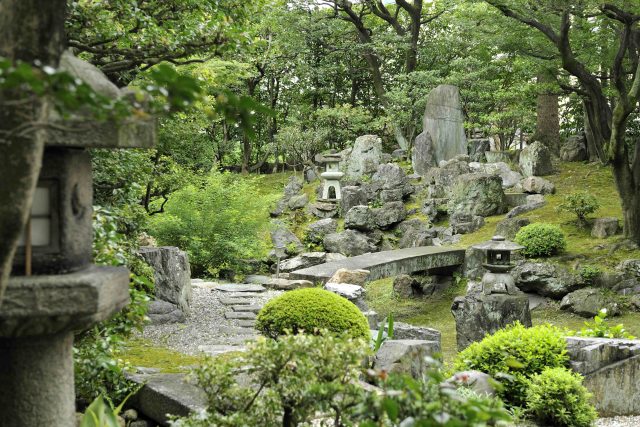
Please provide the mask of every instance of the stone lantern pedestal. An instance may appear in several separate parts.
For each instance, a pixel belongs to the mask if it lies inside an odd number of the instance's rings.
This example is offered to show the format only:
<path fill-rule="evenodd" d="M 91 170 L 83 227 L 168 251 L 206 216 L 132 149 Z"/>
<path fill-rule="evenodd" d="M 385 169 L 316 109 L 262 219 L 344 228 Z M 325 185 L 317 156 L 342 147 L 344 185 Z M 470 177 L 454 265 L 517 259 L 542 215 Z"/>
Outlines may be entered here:
<path fill-rule="evenodd" d="M 507 241 L 501 236 L 496 236 L 490 241 L 474 246 L 474 248 L 486 251 L 487 262 L 483 264 L 486 270 L 481 283 L 472 286 L 465 296 L 455 298 L 451 310 L 456 322 L 457 345 L 459 352 L 472 343 L 483 339 L 487 334 L 491 334 L 517 321 L 528 327 L 532 325 L 528 297 L 517 288 L 512 277 L 509 272 L 514 266 L 510 261 L 510 253 L 523 247 Z"/>

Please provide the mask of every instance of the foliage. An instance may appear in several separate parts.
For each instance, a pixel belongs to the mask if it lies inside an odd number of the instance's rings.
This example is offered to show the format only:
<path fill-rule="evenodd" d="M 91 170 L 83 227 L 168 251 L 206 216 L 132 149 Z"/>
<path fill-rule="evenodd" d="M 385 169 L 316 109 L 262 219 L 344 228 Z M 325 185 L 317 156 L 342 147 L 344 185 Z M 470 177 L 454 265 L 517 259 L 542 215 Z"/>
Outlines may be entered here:
<path fill-rule="evenodd" d="M 308 422 L 317 416 L 318 411 L 335 420 L 341 420 L 355 410 L 354 406 L 363 399 L 364 391 L 357 383 L 361 369 L 361 362 L 371 353 L 365 340 L 337 336 L 327 331 L 321 331 L 316 335 L 301 334 L 280 336 L 277 340 L 261 337 L 249 345 L 247 351 L 235 359 L 224 361 L 210 359 L 194 371 L 195 379 L 205 392 L 208 403 L 207 411 L 203 414 L 197 414 L 174 423 L 173 427 L 238 426 L 276 426 L 293 426 Z M 240 374 L 251 379 L 246 385 L 237 383 L 235 377 Z"/>
<path fill-rule="evenodd" d="M 558 205 L 557 208 L 560 211 L 565 211 L 576 214 L 577 220 L 577 224 L 583 226 L 587 224 L 587 215 L 593 213 L 599 209 L 600 205 L 596 197 L 589 193 L 585 192 L 576 192 L 565 196 L 564 202 Z"/>
<path fill-rule="evenodd" d="M 312 334 L 317 330 L 325 329 L 338 334 L 345 333 L 350 336 L 370 340 L 370 334 L 367 320 L 357 307 L 346 299 L 329 291 L 317 288 L 306 288 L 288 292 L 268 302 L 258 314 L 256 328 L 266 336 L 274 338 L 291 333 L 296 334 L 304 331 Z"/>
<path fill-rule="evenodd" d="M 80 422 L 79 427 L 120 427 L 117 417 L 127 399 L 123 400 L 121 404 L 114 408 L 111 403 L 107 404 L 101 394 L 88 406 Z"/>
<path fill-rule="evenodd" d="M 549 256 L 554 255 L 564 250 L 566 246 L 566 241 L 563 231 L 557 226 L 544 223 L 534 223 L 521 228 L 517 233 L 515 237 L 515 241 L 525 247 L 522 251 L 523 255 L 530 257 Z"/>
<path fill-rule="evenodd" d="M 150 220 L 150 231 L 160 244 L 180 247 L 188 253 L 193 273 L 217 275 L 222 268 L 239 268 L 241 260 L 261 256 L 264 251 L 265 243 L 258 233 L 265 232 L 265 221 L 271 198 L 257 193 L 255 180 L 247 178 L 240 179 L 232 174 L 214 171 L 205 179 L 191 178 L 192 183 L 175 192 L 166 205 L 164 214 L 152 216 Z"/>
<path fill-rule="evenodd" d="M 498 393 L 509 406 L 526 406 L 526 393 L 530 379 L 533 375 L 541 373 L 546 367 L 562 367 L 567 365 L 568 359 L 565 340 L 563 331 L 551 325 L 543 325 L 527 328 L 517 322 L 491 335 L 486 336 L 482 341 L 471 344 L 468 348 L 459 353 L 454 363 L 455 371 L 470 370 L 478 370 L 489 374 L 502 381 L 503 387 Z"/>
<path fill-rule="evenodd" d="M 578 334 L 579 336 L 593 337 L 612 338 L 635 339 L 635 337 L 627 332 L 623 324 L 618 324 L 614 326 L 609 325 L 607 317 L 607 308 L 602 308 L 591 322 L 584 322 L 584 326 Z"/>
<path fill-rule="evenodd" d="M 385 331 L 385 327 L 379 327 L 379 329 L 376 337 L 373 341 L 373 349 L 374 353 L 378 351 L 384 342 L 388 339 L 393 339 L 394 334 L 393 332 L 394 322 L 392 313 L 390 313 L 386 320 L 387 326 L 386 328 L 387 336 L 384 335 Z"/>
<path fill-rule="evenodd" d="M 564 367 L 548 368 L 533 376 L 527 394 L 528 409 L 538 422 L 547 425 L 573 427 L 590 427 L 598 416 L 594 407 L 590 402 L 591 395 L 582 384 L 582 376 Z"/>
<path fill-rule="evenodd" d="M 602 269 L 596 265 L 585 265 L 579 269 L 578 273 L 583 283 L 587 285 L 592 285 L 595 279 L 599 277 L 602 273 Z"/>

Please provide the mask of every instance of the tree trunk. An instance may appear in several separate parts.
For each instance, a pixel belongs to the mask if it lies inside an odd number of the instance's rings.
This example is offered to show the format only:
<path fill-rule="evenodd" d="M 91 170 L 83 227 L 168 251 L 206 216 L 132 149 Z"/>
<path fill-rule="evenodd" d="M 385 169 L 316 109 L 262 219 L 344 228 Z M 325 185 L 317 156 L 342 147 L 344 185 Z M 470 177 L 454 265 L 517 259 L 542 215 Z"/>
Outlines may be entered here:
<path fill-rule="evenodd" d="M 560 130 L 559 119 L 558 96 L 549 90 L 545 90 L 537 96 L 537 124 L 534 139 L 540 141 L 556 155 L 559 155 L 560 145 Z M 555 83 L 556 79 L 552 72 L 543 72 L 538 75 L 537 80 L 538 84 L 550 84 Z"/>
<path fill-rule="evenodd" d="M 7 284 L 17 244 L 28 218 L 34 192 L 41 166 L 45 138 L 44 130 L 33 131 L 27 135 L 10 134 L 0 142 L 0 157 L 2 164 L 0 171 L 0 248 L 0 304 Z M 12 60 L 21 60 L 32 64 L 36 60 L 46 65 L 57 67 L 64 45 L 64 23 L 66 4 L 64 0 L 39 1 L 35 0 L 1 0 L 0 5 L 0 55 Z M 42 122 L 48 120 L 49 106 L 41 100 L 20 108 L 2 106 L 3 102 L 21 98 L 17 90 L 15 93 L 0 93 L 0 131 L 9 131 L 29 121 Z"/>

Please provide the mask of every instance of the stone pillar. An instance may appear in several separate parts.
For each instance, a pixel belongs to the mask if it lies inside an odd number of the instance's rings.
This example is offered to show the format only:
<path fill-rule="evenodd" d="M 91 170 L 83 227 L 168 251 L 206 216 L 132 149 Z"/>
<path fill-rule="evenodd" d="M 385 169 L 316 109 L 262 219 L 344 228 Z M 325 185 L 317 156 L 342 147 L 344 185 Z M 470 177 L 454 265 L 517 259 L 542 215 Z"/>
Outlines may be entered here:
<path fill-rule="evenodd" d="M 12 338 L 0 338 L 0 408 L 2 408 L 2 425 L 6 427 L 41 426 L 75 427 L 75 409 L 73 363 L 73 332 L 64 332 L 59 334 L 34 337 Z"/>

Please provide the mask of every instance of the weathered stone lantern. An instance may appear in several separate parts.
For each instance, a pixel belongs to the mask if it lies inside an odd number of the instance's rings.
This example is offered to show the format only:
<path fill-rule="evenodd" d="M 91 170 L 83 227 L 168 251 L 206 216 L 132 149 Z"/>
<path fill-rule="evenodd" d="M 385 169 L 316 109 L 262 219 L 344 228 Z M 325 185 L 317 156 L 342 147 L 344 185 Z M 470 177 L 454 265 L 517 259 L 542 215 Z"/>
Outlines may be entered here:
<path fill-rule="evenodd" d="M 345 174 L 339 170 L 339 164 L 342 159 L 341 154 L 328 154 L 323 156 L 322 162 L 325 163 L 325 171 L 320 175 L 323 180 L 323 184 L 322 199 L 330 201 L 341 200 L 342 198 L 340 182 L 341 179 Z"/>
<path fill-rule="evenodd" d="M 487 270 L 483 276 L 482 281 L 482 290 L 485 295 L 494 294 L 492 293 L 516 295 L 519 291 L 515 285 L 514 278 L 508 273 L 514 266 L 511 262 L 511 253 L 523 249 L 524 247 L 510 241 L 506 241 L 504 237 L 497 235 L 489 241 L 473 246 L 473 248 L 482 250 L 486 252 L 486 261 L 483 265 Z"/>
<path fill-rule="evenodd" d="M 457 348 L 461 351 L 473 342 L 482 340 L 486 334 L 491 334 L 517 321 L 526 326 L 531 326 L 531 319 L 528 297 L 517 288 L 513 278 L 508 272 L 515 266 L 511 263 L 511 253 L 524 248 L 512 242 L 507 241 L 501 236 L 494 236 L 491 241 L 481 243 L 472 247 L 486 252 L 486 261 L 483 265 L 486 271 L 480 284 L 471 283 L 467 295 L 455 298 L 451 309 L 456 323 Z"/>
<path fill-rule="evenodd" d="M 105 319 L 124 307 L 129 301 L 129 271 L 123 267 L 99 267 L 92 264 L 92 188 L 91 163 L 86 148 L 150 148 L 155 141 L 155 121 L 151 118 L 101 122 L 80 115 L 67 119 L 53 119 L 64 125 L 48 131 L 42 167 L 33 201 L 31 216 L 16 254 L 10 279 L 0 309 L 0 403 L 4 426 L 50 426 L 71 427 L 76 425 L 73 358 L 73 334 Z M 129 96 L 109 81 L 98 69 L 66 52 L 61 59 L 60 67 L 92 87 L 96 92 L 112 98 Z"/>

